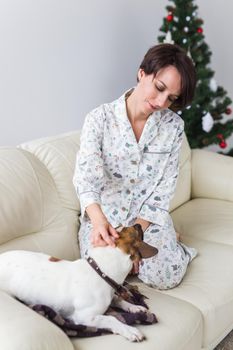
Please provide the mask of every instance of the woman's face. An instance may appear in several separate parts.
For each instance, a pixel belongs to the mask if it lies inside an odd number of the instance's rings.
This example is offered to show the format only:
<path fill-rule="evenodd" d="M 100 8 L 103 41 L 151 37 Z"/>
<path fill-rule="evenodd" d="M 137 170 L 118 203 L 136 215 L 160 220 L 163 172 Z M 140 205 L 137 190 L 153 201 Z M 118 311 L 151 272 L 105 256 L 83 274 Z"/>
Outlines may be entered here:
<path fill-rule="evenodd" d="M 138 93 L 137 95 L 139 99 L 138 101 L 140 106 L 140 112 L 147 116 L 148 116 L 155 111 L 157 111 L 168 108 L 179 96 L 181 88 L 181 78 L 179 73 L 177 69 L 173 66 L 168 66 L 163 68 L 157 72 L 156 77 L 152 74 L 146 75 L 144 71 L 141 68 L 138 73 L 138 77 L 139 81 L 137 87 Z"/>

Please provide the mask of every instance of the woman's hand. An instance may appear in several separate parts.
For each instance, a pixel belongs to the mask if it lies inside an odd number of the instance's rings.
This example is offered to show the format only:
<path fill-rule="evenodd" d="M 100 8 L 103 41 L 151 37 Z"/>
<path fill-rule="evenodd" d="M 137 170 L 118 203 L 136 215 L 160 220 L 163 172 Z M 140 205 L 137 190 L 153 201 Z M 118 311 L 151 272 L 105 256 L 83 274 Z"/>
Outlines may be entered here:
<path fill-rule="evenodd" d="M 92 245 L 95 247 L 100 246 L 105 246 L 109 245 L 114 247 L 115 245 L 114 240 L 119 237 L 119 236 L 117 232 L 109 223 L 107 219 L 103 213 L 101 208 L 99 204 L 95 203 L 91 203 L 86 209 L 87 214 L 89 217 L 91 221 L 93 228 L 91 232 L 91 237 L 90 237 Z"/>
<path fill-rule="evenodd" d="M 104 222 L 95 223 L 91 232 L 91 242 L 94 247 L 98 247 L 97 246 L 101 247 L 109 245 L 113 247 L 115 247 L 115 239 L 119 237 L 118 233 L 117 232 L 108 222 L 109 221 L 102 221 Z"/>

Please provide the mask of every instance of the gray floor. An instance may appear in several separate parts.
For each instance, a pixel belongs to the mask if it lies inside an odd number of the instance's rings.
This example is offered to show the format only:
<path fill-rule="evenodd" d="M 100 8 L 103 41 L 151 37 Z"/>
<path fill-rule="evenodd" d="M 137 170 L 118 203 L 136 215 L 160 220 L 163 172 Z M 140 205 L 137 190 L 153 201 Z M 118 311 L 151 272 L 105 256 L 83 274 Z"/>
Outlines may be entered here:
<path fill-rule="evenodd" d="M 233 331 L 231 331 L 222 341 L 214 350 L 233 350 Z"/>

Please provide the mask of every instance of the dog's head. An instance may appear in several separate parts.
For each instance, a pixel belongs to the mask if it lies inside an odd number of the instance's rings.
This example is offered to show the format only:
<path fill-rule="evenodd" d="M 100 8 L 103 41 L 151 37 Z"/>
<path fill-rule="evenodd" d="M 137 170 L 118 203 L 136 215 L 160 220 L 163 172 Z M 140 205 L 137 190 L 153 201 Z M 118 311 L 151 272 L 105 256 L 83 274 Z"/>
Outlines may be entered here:
<path fill-rule="evenodd" d="M 148 244 L 143 241 L 143 232 L 140 224 L 135 224 L 134 226 L 128 227 L 124 227 L 119 233 L 119 237 L 115 242 L 117 247 L 119 248 L 127 254 L 129 254 L 133 262 L 134 261 L 139 261 L 143 258 L 149 258 L 157 254 L 158 253 L 158 249 Z"/>

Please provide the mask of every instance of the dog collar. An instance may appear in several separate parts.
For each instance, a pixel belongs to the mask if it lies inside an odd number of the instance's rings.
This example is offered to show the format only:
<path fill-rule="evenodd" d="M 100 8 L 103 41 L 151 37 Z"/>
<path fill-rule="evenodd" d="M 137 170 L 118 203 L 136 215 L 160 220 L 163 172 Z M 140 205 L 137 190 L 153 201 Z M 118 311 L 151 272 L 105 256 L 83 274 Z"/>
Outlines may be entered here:
<path fill-rule="evenodd" d="M 106 284 L 107 283 L 115 290 L 116 294 L 126 300 L 129 299 L 129 294 L 127 289 L 123 286 L 119 284 L 112 279 L 104 273 L 101 270 L 93 258 L 89 257 L 88 256 L 87 261 L 92 268 L 98 273 L 101 278 L 105 280 Z"/>

